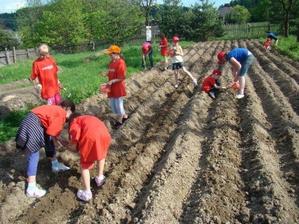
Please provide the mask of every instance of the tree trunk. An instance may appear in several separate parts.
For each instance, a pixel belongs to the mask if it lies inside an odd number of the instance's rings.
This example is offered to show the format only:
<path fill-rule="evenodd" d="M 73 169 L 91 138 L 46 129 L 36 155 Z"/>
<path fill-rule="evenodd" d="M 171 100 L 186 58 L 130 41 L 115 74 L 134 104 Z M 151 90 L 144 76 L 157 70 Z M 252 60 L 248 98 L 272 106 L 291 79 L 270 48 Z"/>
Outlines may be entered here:
<path fill-rule="evenodd" d="M 284 25 L 284 36 L 287 37 L 289 36 L 289 11 L 286 11 Z"/>

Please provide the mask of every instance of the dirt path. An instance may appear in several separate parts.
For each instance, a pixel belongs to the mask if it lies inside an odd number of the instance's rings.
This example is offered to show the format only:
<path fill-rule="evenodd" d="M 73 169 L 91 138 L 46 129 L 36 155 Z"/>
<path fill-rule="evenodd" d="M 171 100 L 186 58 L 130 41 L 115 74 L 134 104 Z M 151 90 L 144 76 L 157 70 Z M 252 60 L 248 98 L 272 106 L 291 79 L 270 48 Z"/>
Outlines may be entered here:
<path fill-rule="evenodd" d="M 242 100 L 236 100 L 232 90 L 223 91 L 214 102 L 206 94 L 201 92 L 199 87 L 195 87 L 187 76 L 181 76 L 181 82 L 178 88 L 174 88 L 174 77 L 172 71 L 161 72 L 157 69 L 134 75 L 127 81 L 128 95 L 125 105 L 130 119 L 117 131 L 112 130 L 113 140 L 106 166 L 107 183 L 99 190 L 92 182 L 93 200 L 88 203 L 79 202 L 76 198 L 76 192 L 80 185 L 80 169 L 77 155 L 67 152 L 60 152 L 58 156 L 72 167 L 71 171 L 56 175 L 50 172 L 49 162 L 42 155 L 37 182 L 49 192 L 46 196 L 36 200 L 26 198 L 24 194 L 25 179 L 24 174 L 25 161 L 23 154 L 15 151 L 13 142 L 9 142 L 0 148 L 0 223 L 154 223 L 299 223 L 299 217 L 299 150 L 298 84 L 295 65 L 288 61 L 281 67 L 282 56 L 271 53 L 264 53 L 256 42 L 244 41 L 220 41 L 214 42 L 199 43 L 186 51 L 185 65 L 195 76 L 199 82 L 216 67 L 216 53 L 221 50 L 228 50 L 236 46 L 249 47 L 257 58 L 257 62 L 250 71 L 246 91 L 247 97 Z M 80 111 L 98 116 L 106 122 L 108 127 L 113 119 L 105 95 L 95 95 L 78 106 Z M 224 86 L 231 81 L 230 68 L 225 66 L 222 82 Z"/>

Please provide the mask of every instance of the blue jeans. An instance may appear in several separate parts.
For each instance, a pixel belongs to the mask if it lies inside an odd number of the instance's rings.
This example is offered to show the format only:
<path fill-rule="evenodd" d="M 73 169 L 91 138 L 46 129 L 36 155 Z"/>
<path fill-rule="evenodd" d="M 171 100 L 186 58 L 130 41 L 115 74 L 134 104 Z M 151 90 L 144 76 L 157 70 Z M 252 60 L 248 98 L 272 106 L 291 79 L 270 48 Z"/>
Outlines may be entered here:
<path fill-rule="evenodd" d="M 124 108 L 124 101 L 122 97 L 118 97 L 120 98 L 112 98 L 108 99 L 110 100 L 110 105 L 113 113 L 119 115 L 124 115 L 126 114 Z"/>
<path fill-rule="evenodd" d="M 27 176 L 36 176 L 37 172 L 38 165 L 39 161 L 39 150 L 35 152 L 31 152 L 30 150 L 26 149 L 27 167 Z M 53 138 L 45 133 L 44 132 L 45 144 L 45 148 L 46 156 L 51 158 L 55 156 L 56 152 L 55 147 L 53 140 Z"/>
<path fill-rule="evenodd" d="M 32 152 L 28 150 L 26 150 L 27 166 L 27 176 L 36 176 L 37 172 L 37 169 L 39 161 L 39 151 L 33 152 Z"/>
<path fill-rule="evenodd" d="M 239 76 L 243 76 L 247 75 L 247 73 L 249 69 L 255 58 L 253 55 L 249 55 L 244 63 L 241 64 L 241 69 L 239 75 Z"/>

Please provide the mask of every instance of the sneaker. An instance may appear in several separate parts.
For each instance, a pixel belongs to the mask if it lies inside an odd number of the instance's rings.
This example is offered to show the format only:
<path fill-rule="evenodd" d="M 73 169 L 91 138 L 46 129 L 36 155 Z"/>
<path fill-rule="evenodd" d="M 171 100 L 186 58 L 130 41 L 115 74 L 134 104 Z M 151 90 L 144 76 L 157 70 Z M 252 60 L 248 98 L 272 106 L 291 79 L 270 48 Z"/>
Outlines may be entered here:
<path fill-rule="evenodd" d="M 58 162 L 57 164 L 53 165 L 52 166 L 52 172 L 57 172 L 70 170 L 70 167 L 67 166 L 62 163 Z"/>
<path fill-rule="evenodd" d="M 89 189 L 89 191 L 85 190 L 78 190 L 77 195 L 77 197 L 81 200 L 86 202 L 92 199 L 92 193 Z"/>
<path fill-rule="evenodd" d="M 241 99 L 244 98 L 244 94 L 237 94 L 236 97 L 237 99 Z"/>
<path fill-rule="evenodd" d="M 43 197 L 46 193 L 46 190 L 40 189 L 37 187 L 36 187 L 32 189 L 27 189 L 26 192 L 26 196 L 28 197 L 35 198 L 39 198 Z"/>
<path fill-rule="evenodd" d="M 210 92 L 208 93 L 210 96 L 211 97 L 214 99 L 216 98 L 215 95 L 215 93 L 214 92 Z"/>
<path fill-rule="evenodd" d="M 196 79 L 194 79 L 192 80 L 194 85 L 197 86 L 198 84 Z"/>
<path fill-rule="evenodd" d="M 95 181 L 98 187 L 100 187 L 105 183 L 106 179 L 106 177 L 104 176 L 101 178 L 97 176 L 95 177 Z"/>

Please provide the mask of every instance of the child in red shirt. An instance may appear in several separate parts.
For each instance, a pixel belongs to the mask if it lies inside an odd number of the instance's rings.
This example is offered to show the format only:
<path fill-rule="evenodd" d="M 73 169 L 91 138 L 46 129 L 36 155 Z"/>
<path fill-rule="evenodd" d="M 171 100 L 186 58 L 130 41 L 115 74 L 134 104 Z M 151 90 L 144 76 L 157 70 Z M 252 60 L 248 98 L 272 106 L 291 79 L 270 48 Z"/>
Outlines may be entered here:
<path fill-rule="evenodd" d="M 41 88 L 41 97 L 46 100 L 47 100 L 48 105 L 57 105 L 61 102 L 60 88 L 62 88 L 58 79 L 57 75 L 58 71 L 58 67 L 55 61 L 49 54 L 49 49 L 47 45 L 46 44 L 42 44 L 39 48 L 39 54 L 40 54 L 39 58 L 34 61 L 32 67 L 32 72 L 30 78 L 32 81 L 37 79 L 36 83 L 37 83 L 38 88 Z"/>
<path fill-rule="evenodd" d="M 221 75 L 221 71 L 219 70 L 213 70 L 212 74 L 203 80 L 202 87 L 202 91 L 206 92 L 212 99 L 214 99 L 218 96 L 220 88 L 224 89 L 224 87 L 221 87 L 221 86 L 219 78 Z"/>
<path fill-rule="evenodd" d="M 153 66 L 153 51 L 152 46 L 150 41 L 145 41 L 142 45 L 141 49 L 142 53 L 142 65 L 143 69 L 146 69 L 146 59 L 147 57 L 149 58 L 150 66 L 150 70 Z"/>
<path fill-rule="evenodd" d="M 160 37 L 161 37 L 159 46 L 161 51 L 161 55 L 164 59 L 163 66 L 164 64 L 164 70 L 168 69 L 167 68 L 168 62 L 168 41 L 164 33 L 161 33 Z"/>
<path fill-rule="evenodd" d="M 46 152 L 46 156 L 52 159 L 52 171 L 57 172 L 70 169 L 62 163 L 59 163 L 56 157 L 56 152 L 54 142 L 58 138 L 66 120 L 75 110 L 75 105 L 70 101 L 62 101 L 59 106 L 55 105 L 45 105 L 34 108 L 23 120 L 21 123 L 16 136 L 16 144 L 17 148 L 24 150 L 27 158 L 27 166 L 28 186 L 26 190 L 26 195 L 29 197 L 43 197 L 47 191 L 37 188 L 36 183 L 37 168 L 39 161 L 39 152 L 40 148 L 44 147 Z"/>
<path fill-rule="evenodd" d="M 93 168 L 95 162 L 97 162 L 98 174 L 95 178 L 96 183 L 98 187 L 102 186 L 105 181 L 105 177 L 103 174 L 104 169 L 105 161 L 111 141 L 111 137 L 107 128 L 103 122 L 94 116 L 88 115 L 73 114 L 69 121 L 69 133 L 70 141 L 76 146 L 76 150 L 80 155 L 80 161 L 82 173 L 82 179 L 84 190 L 78 190 L 77 194 L 78 198 L 84 201 L 88 201 L 92 198 L 92 194 L 90 188 L 90 174 L 89 169 Z"/>
<path fill-rule="evenodd" d="M 115 128 L 119 128 L 128 117 L 125 111 L 124 106 L 124 101 L 123 99 L 126 95 L 126 88 L 125 84 L 126 72 L 126 65 L 124 60 L 121 56 L 120 54 L 121 52 L 121 48 L 116 45 L 111 45 L 107 50 L 107 52 L 111 58 L 111 60 L 109 66 L 109 70 L 107 75 L 109 80 L 107 84 L 111 86 L 111 89 L 108 95 L 109 100 L 112 111 L 117 117 L 117 121 L 115 125 Z"/>
<path fill-rule="evenodd" d="M 265 49 L 267 50 L 271 50 L 272 40 L 271 38 L 267 37 L 267 38 L 264 43 L 265 44 L 263 44 Z"/>

